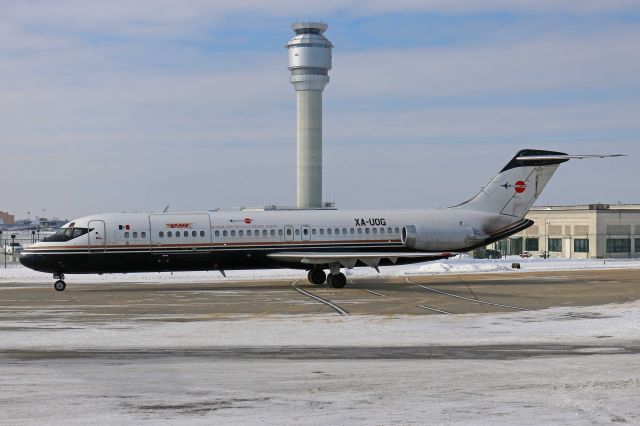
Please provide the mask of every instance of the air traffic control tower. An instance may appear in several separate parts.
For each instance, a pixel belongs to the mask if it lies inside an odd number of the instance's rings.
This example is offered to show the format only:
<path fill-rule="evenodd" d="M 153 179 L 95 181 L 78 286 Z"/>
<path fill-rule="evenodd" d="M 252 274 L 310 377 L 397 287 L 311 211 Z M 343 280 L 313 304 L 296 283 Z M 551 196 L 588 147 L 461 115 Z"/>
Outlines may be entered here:
<path fill-rule="evenodd" d="M 314 22 L 298 22 L 291 25 L 296 34 L 287 44 L 289 59 L 290 81 L 296 90 L 297 102 L 297 208 L 309 209 L 322 207 L 322 93 L 329 80 L 328 72 L 332 66 L 332 44 L 323 34 L 327 28 L 327 24 Z"/>

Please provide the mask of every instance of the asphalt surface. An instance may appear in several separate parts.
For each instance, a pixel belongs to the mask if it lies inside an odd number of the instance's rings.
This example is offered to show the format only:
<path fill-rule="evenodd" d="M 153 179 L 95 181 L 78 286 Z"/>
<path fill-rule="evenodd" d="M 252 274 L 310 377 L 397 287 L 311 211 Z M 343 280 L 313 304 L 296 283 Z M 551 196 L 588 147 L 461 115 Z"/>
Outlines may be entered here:
<path fill-rule="evenodd" d="M 298 280 L 196 283 L 128 283 L 82 284 L 69 276 L 67 290 L 57 293 L 49 284 L 4 283 L 0 295 L 0 315 L 17 320 L 59 320 L 61 311 L 75 321 L 135 320 L 144 316 L 164 316 L 164 321 L 205 320 L 241 315 L 333 314 L 338 315 L 423 315 L 507 312 L 544 309 L 549 307 L 586 306 L 626 302 L 640 299 L 640 270 L 586 270 L 582 271 L 527 272 L 471 275 L 421 276 L 414 275 L 396 278 L 352 279 L 346 288 L 338 289 L 311 285 L 303 278 Z"/>

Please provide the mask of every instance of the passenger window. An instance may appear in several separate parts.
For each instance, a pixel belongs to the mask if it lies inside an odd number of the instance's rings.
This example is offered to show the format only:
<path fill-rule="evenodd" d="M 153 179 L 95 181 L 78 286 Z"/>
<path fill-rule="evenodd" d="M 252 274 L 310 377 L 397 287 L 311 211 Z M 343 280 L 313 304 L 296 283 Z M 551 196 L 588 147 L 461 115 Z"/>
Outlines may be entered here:
<path fill-rule="evenodd" d="M 305 236 L 309 234 L 309 231 L 306 227 L 304 230 L 303 228 L 303 233 Z"/>
<path fill-rule="evenodd" d="M 228 231 L 226 230 L 223 231 L 223 235 L 225 238 L 228 234 Z"/>
<path fill-rule="evenodd" d="M 244 236 L 244 232 L 243 230 L 239 230 L 238 235 L 240 237 Z"/>
<path fill-rule="evenodd" d="M 278 234 L 279 236 L 283 236 L 283 231 L 282 229 L 278 229 Z"/>
<path fill-rule="evenodd" d="M 385 229 L 384 228 L 380 228 L 380 233 L 383 234 L 385 233 Z"/>
<path fill-rule="evenodd" d="M 327 234 L 330 235 L 332 234 L 332 229 L 330 228 L 327 229 Z"/>
<path fill-rule="evenodd" d="M 340 233 L 340 229 L 339 228 L 335 228 L 335 234 L 339 234 Z"/>
<path fill-rule="evenodd" d="M 347 234 L 347 230 L 346 228 L 342 228 L 342 234 L 346 235 Z"/>
<path fill-rule="evenodd" d="M 324 235 L 324 230 L 325 229 L 321 228 L 319 230 L 320 235 Z"/>
<path fill-rule="evenodd" d="M 235 236 L 235 230 L 231 230 L 230 232 L 230 236 L 233 236 L 231 237 Z"/>
<path fill-rule="evenodd" d="M 353 235 L 355 233 L 354 228 L 350 228 L 350 234 Z"/>
<path fill-rule="evenodd" d="M 220 233 L 217 229 L 215 232 L 215 237 L 219 237 Z"/>
<path fill-rule="evenodd" d="M 137 232 L 133 232 L 132 236 L 133 236 L 134 239 L 137 239 L 138 238 L 138 234 Z"/>
<path fill-rule="evenodd" d="M 247 236 L 252 236 L 252 231 L 251 230 L 247 230 Z"/>
<path fill-rule="evenodd" d="M 130 237 L 130 233 L 129 232 L 125 232 L 124 235 L 125 238 L 129 238 Z"/>
<path fill-rule="evenodd" d="M 196 231 L 192 231 L 192 237 L 197 237 L 197 232 Z"/>
<path fill-rule="evenodd" d="M 286 232 L 287 236 L 291 236 L 292 234 L 291 229 L 287 229 Z"/>
<path fill-rule="evenodd" d="M 393 232 L 392 228 L 390 226 L 388 229 L 387 227 L 387 232 L 390 234 L 394 233 Z"/>
<path fill-rule="evenodd" d="M 377 228 L 372 228 L 372 230 L 373 234 L 377 234 L 378 230 Z"/>
<path fill-rule="evenodd" d="M 159 237 L 162 238 L 164 237 L 164 232 L 162 231 L 159 232 Z"/>
<path fill-rule="evenodd" d="M 146 238 L 146 232 L 142 231 L 144 232 L 141 232 L 141 238 Z"/>
<path fill-rule="evenodd" d="M 316 233 L 317 233 L 315 228 L 313 229 L 312 230 L 312 235 L 316 235 Z"/>
<path fill-rule="evenodd" d="M 271 237 L 272 236 L 275 236 L 275 231 L 273 228 L 270 232 Z"/>
<path fill-rule="evenodd" d="M 370 233 L 370 229 L 368 228 L 369 227 L 365 228 L 365 233 L 368 234 Z"/>
<path fill-rule="evenodd" d="M 167 233 L 167 237 L 172 237 L 172 231 L 168 231 Z"/>
<path fill-rule="evenodd" d="M 205 231 L 200 231 L 200 235 L 201 237 L 205 237 Z"/>
<path fill-rule="evenodd" d="M 362 228 L 358 228 L 357 231 L 358 234 L 362 234 Z"/>
<path fill-rule="evenodd" d="M 300 230 L 299 229 L 295 229 L 295 235 L 300 235 Z"/>
<path fill-rule="evenodd" d="M 399 234 L 400 233 L 400 229 L 397 227 L 395 227 L 395 233 Z"/>
<path fill-rule="evenodd" d="M 188 237 L 189 235 L 188 231 L 184 231 L 183 234 L 184 237 Z"/>

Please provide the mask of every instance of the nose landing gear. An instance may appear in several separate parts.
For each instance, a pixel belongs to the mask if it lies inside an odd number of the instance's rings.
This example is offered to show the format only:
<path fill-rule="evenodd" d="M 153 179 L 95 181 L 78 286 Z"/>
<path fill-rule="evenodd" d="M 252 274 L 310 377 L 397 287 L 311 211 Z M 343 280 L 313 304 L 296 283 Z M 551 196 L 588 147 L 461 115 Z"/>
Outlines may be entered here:
<path fill-rule="evenodd" d="M 66 283 L 64 281 L 64 274 L 62 273 L 57 273 L 53 275 L 53 278 L 56 279 L 56 280 L 54 284 L 54 289 L 57 291 L 64 291 L 66 287 Z"/>

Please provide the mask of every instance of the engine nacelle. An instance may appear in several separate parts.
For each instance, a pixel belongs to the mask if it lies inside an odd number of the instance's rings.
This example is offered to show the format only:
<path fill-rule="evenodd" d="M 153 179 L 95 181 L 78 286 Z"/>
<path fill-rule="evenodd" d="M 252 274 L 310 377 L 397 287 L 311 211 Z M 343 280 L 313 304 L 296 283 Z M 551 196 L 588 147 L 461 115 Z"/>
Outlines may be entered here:
<path fill-rule="evenodd" d="M 458 250 L 473 246 L 478 240 L 478 235 L 471 227 L 460 224 L 456 224 L 459 226 L 421 226 L 407 225 L 402 228 L 401 237 L 401 241 L 406 247 L 419 250 L 431 250 L 435 251 L 454 250 Z"/>

